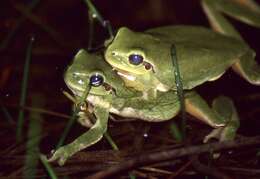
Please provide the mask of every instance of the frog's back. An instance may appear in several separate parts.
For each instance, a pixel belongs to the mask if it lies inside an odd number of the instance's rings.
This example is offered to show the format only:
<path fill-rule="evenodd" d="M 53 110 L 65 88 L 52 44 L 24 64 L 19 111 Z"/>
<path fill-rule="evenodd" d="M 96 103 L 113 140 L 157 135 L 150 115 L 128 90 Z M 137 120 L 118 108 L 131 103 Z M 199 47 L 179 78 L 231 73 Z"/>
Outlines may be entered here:
<path fill-rule="evenodd" d="M 178 25 L 174 26 L 166 26 L 150 29 L 146 31 L 154 36 L 158 36 L 161 39 L 167 40 L 177 44 L 180 43 L 184 43 L 188 44 L 191 43 L 197 46 L 201 46 L 215 48 L 226 48 L 230 50 L 236 49 L 240 50 L 245 48 L 249 48 L 246 46 L 248 45 L 243 42 L 233 38 L 221 34 L 213 31 L 207 28 L 200 26 L 181 25 Z M 235 44 L 233 43 L 236 42 Z"/>
<path fill-rule="evenodd" d="M 234 38 L 225 36 L 203 27 L 197 26 L 185 26 L 181 25 L 179 26 L 168 26 L 151 29 L 146 32 L 159 39 L 165 41 L 175 45 L 177 52 L 178 62 L 181 74 L 183 80 L 183 84 L 185 89 L 190 89 L 194 87 L 207 81 L 215 80 L 223 74 L 227 68 L 228 68 L 233 64 L 243 55 L 249 50 L 250 50 L 248 46 L 243 42 Z M 165 76 L 159 76 L 164 83 L 168 84 L 172 83 L 172 77 L 167 78 L 166 74 L 164 73 Z M 157 70 L 163 70 L 162 68 Z M 169 73 L 168 76 L 172 76 Z"/>

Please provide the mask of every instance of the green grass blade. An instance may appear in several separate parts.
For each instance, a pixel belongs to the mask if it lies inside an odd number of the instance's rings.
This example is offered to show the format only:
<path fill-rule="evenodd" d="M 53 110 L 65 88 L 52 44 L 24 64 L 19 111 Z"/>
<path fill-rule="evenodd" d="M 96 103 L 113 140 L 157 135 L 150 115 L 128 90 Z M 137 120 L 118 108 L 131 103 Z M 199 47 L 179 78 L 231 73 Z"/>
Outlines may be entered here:
<path fill-rule="evenodd" d="M 1 101 L 0 102 L 0 107 L 3 113 L 6 118 L 8 123 L 11 125 L 15 124 L 15 122 L 10 114 L 5 106 L 4 107 Z"/>
<path fill-rule="evenodd" d="M 21 91 L 20 101 L 19 105 L 24 107 L 26 98 L 27 92 L 27 86 L 29 74 L 29 69 L 31 58 L 32 49 L 34 38 L 35 37 L 31 37 L 29 44 L 27 48 L 25 63 L 24 68 L 22 84 Z M 21 108 L 19 111 L 18 118 L 17 126 L 16 137 L 17 141 L 20 142 L 22 138 L 22 134 L 24 119 L 24 109 Z"/>
<path fill-rule="evenodd" d="M 183 86 L 182 81 L 179 68 L 178 62 L 176 49 L 175 45 L 172 45 L 171 50 L 171 54 L 174 70 L 175 81 L 177 89 L 177 94 L 180 102 L 181 110 L 182 122 L 181 126 L 183 138 L 184 140 L 186 133 L 186 124 L 185 107 L 184 99 Z"/>
<path fill-rule="evenodd" d="M 40 159 L 46 169 L 48 173 L 50 178 L 53 179 L 58 179 L 58 178 L 51 166 L 48 162 L 46 156 L 41 154 L 40 157 Z"/>
<path fill-rule="evenodd" d="M 40 145 L 41 135 L 41 128 L 42 130 L 41 124 L 43 120 L 42 115 L 39 113 L 35 112 L 31 112 L 29 116 L 29 127 L 27 137 L 28 139 L 26 145 L 26 158 L 25 163 L 24 178 L 29 179 L 34 179 L 37 172 L 38 158 L 40 152 L 39 143 Z M 32 105 L 35 106 L 43 107 L 44 105 L 44 97 L 41 95 L 36 95 L 32 96 Z"/>
<path fill-rule="evenodd" d="M 95 7 L 90 0 L 84 0 L 84 1 L 87 5 L 89 10 L 91 13 L 92 17 L 96 18 L 103 26 L 104 21 L 103 17 L 101 15 Z"/>
<path fill-rule="evenodd" d="M 55 148 L 57 149 L 62 146 L 70 130 L 74 123 L 77 118 L 77 113 L 80 111 L 76 109 L 73 113 L 71 118 L 69 119 L 68 123 L 67 123 L 63 133 L 62 134 L 58 142 L 59 143 L 57 143 Z"/>
<path fill-rule="evenodd" d="M 88 85 L 83 94 L 81 98 L 80 96 L 79 102 L 76 106 L 76 107 L 75 111 L 74 111 L 72 116 L 68 122 L 60 139 L 55 148 L 57 149 L 61 146 L 62 146 L 72 126 L 77 118 L 77 115 L 80 110 L 80 106 L 84 104 L 88 94 L 91 88 L 91 87 L 92 86 Z"/>
<path fill-rule="evenodd" d="M 101 15 L 90 0 L 84 0 L 84 1 L 87 5 L 90 12 L 89 14 L 91 17 L 89 18 L 96 18 L 103 27 L 107 28 L 109 34 L 111 39 L 113 39 L 114 35 L 113 33 L 113 29 L 109 21 L 103 19 L 103 17 Z"/>
<path fill-rule="evenodd" d="M 112 149 L 118 151 L 119 149 L 116 144 L 111 137 L 107 131 L 104 135 L 106 139 L 109 143 L 111 145 Z"/>
<path fill-rule="evenodd" d="M 171 122 L 170 127 L 170 132 L 174 138 L 175 138 L 177 142 L 179 142 L 183 141 L 183 136 L 182 132 L 179 128 L 175 122 Z"/>
<path fill-rule="evenodd" d="M 93 45 L 93 41 L 94 37 L 93 39 L 94 35 L 94 21 L 91 13 L 89 11 L 88 15 L 89 13 L 88 17 L 89 15 L 89 26 L 88 41 L 88 50 L 91 50 Z"/>
<path fill-rule="evenodd" d="M 136 179 L 135 175 L 131 173 L 129 173 L 129 178 L 132 179 Z"/>

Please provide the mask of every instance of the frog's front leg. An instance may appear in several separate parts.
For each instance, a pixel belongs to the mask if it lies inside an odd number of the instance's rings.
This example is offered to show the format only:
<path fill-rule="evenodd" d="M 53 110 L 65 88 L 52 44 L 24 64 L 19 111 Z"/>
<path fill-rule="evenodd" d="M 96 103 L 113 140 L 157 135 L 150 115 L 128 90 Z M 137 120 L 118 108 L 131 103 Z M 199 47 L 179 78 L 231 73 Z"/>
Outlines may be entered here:
<path fill-rule="evenodd" d="M 61 147 L 54 152 L 52 156 L 48 161 L 53 161 L 58 160 L 59 165 L 64 165 L 67 159 L 79 151 L 98 142 L 103 136 L 107 129 L 107 125 L 108 121 L 109 113 L 108 109 L 103 108 L 99 107 L 95 107 L 94 109 L 94 113 L 97 119 L 95 124 L 85 133 L 79 137 L 71 143 L 62 147 Z"/>
<path fill-rule="evenodd" d="M 243 1 L 239 0 L 202 0 L 202 6 L 204 10 L 213 29 L 214 30 L 225 35 L 244 41 L 238 31 L 228 21 L 221 13 L 221 12 L 230 16 L 238 20 L 253 26 L 260 28 L 260 7 L 255 1 L 251 0 L 247 0 Z M 248 52 L 242 55 L 238 61 L 232 66 L 233 70 L 239 74 L 249 82 L 253 84 L 260 85 L 260 68 L 255 59 L 255 54 L 252 50 L 248 49 Z"/>
<path fill-rule="evenodd" d="M 225 140 L 229 140 L 233 139 L 239 126 L 239 122 L 237 114 L 234 106 L 231 100 L 227 98 L 221 97 L 218 98 L 213 101 L 212 108 L 209 107 L 205 100 L 202 99 L 197 93 L 193 92 L 189 92 L 185 94 L 185 103 L 186 111 L 193 116 L 214 128 L 216 128 L 209 135 L 204 138 L 204 142 L 206 142 L 211 138 L 217 138 L 222 141 Z"/>
<path fill-rule="evenodd" d="M 77 115 L 78 117 L 77 121 L 83 126 L 87 128 L 91 128 L 94 124 L 96 120 L 94 114 L 93 115 L 94 110 L 92 105 L 91 107 L 91 104 L 87 103 L 86 105 L 80 107 L 81 109 L 78 113 Z"/>

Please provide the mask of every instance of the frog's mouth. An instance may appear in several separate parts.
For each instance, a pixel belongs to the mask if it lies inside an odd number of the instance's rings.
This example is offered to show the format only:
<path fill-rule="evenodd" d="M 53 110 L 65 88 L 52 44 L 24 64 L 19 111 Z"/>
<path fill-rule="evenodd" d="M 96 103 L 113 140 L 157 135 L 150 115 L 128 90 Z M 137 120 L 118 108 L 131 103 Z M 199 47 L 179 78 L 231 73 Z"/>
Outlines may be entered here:
<path fill-rule="evenodd" d="M 84 89 L 78 86 L 73 84 L 74 83 L 66 83 L 67 86 L 72 92 L 75 96 L 79 96 L 79 97 L 83 95 Z"/>
<path fill-rule="evenodd" d="M 113 68 L 114 72 L 115 70 L 116 72 L 120 77 L 125 78 L 130 81 L 135 81 L 136 79 L 136 77 L 132 75 L 128 72 L 124 70 L 116 68 Z"/>
<path fill-rule="evenodd" d="M 70 90 L 71 90 L 74 95 L 80 97 L 82 96 L 86 89 L 86 88 L 81 87 L 72 83 L 66 83 L 66 84 Z M 107 93 L 116 93 L 115 87 L 114 89 L 110 84 L 106 83 L 103 83 L 102 86 Z M 97 94 L 94 92 L 93 94 L 93 90 L 91 93 L 91 89 L 89 93 L 89 94 L 100 95 L 102 94 Z M 91 86 L 91 88 L 96 88 L 93 86 Z M 103 95 L 105 95 L 104 93 Z"/>

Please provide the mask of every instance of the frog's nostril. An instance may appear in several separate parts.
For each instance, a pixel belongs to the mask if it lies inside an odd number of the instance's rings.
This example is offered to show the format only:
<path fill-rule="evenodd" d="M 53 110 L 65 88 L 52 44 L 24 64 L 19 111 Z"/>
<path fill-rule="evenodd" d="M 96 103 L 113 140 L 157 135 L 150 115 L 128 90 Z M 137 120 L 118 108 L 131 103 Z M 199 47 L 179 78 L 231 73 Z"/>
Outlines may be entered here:
<path fill-rule="evenodd" d="M 77 74 L 75 73 L 73 73 L 72 76 L 73 78 L 77 78 Z"/>
<path fill-rule="evenodd" d="M 113 56 L 117 55 L 116 54 L 114 51 L 110 54 Z"/>
<path fill-rule="evenodd" d="M 84 84 L 84 81 L 81 79 L 79 79 L 78 82 L 81 86 L 82 85 Z"/>

